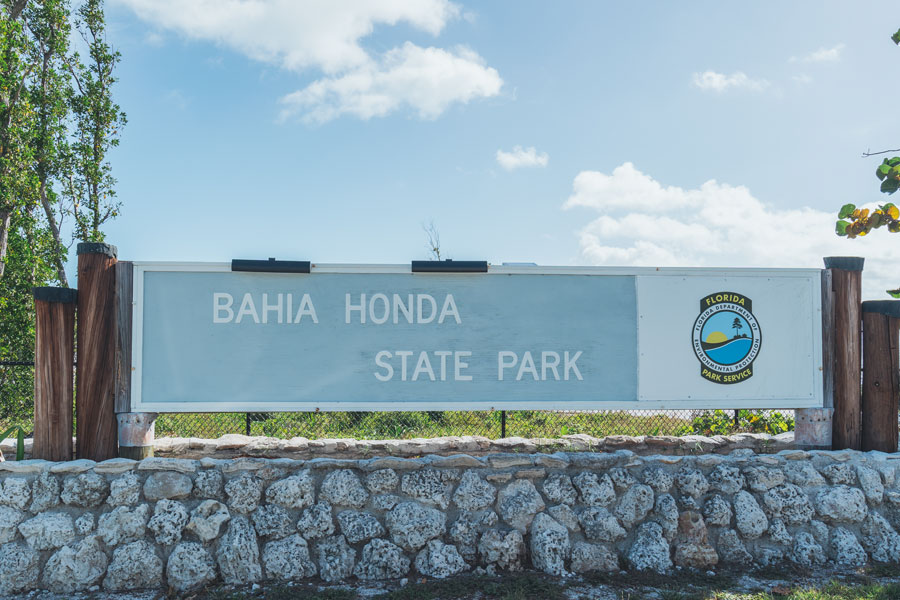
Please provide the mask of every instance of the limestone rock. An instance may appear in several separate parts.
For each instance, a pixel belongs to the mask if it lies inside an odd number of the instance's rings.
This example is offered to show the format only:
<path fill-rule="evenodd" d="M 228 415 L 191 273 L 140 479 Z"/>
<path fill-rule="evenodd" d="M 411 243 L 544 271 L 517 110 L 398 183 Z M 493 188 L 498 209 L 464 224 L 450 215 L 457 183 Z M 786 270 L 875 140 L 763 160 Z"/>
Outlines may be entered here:
<path fill-rule="evenodd" d="M 608 473 L 613 483 L 615 488 L 618 492 L 622 492 L 630 488 L 638 482 L 632 474 L 625 469 L 620 467 L 609 469 Z"/>
<path fill-rule="evenodd" d="M 0 506 L 0 544 L 5 544 L 14 541 L 18 532 L 18 525 L 25 520 L 26 515 L 23 511 L 7 506 Z"/>
<path fill-rule="evenodd" d="M 543 500 L 531 481 L 526 479 L 522 479 L 511 482 L 499 492 L 497 502 L 497 511 L 502 520 L 523 533 L 525 532 L 536 514 L 545 508 Z M 610 481 L 609 485 L 611 490 L 612 486 Z"/>
<path fill-rule="evenodd" d="M 353 471 L 346 469 L 333 471 L 326 476 L 321 487 L 320 498 L 334 505 L 356 508 L 362 508 L 367 502 L 369 494 Z"/>
<path fill-rule="evenodd" d="M 551 474 L 543 483 L 542 487 L 544 494 L 550 502 L 568 505 L 574 505 L 577 499 L 577 491 L 573 485 L 570 477 L 564 474 L 556 473 L 558 474 Z"/>
<path fill-rule="evenodd" d="M 315 563 L 311 560 L 308 544 L 300 535 L 294 534 L 286 538 L 267 543 L 263 552 L 263 563 L 265 567 L 266 577 L 272 579 L 286 579 L 290 580 L 301 579 L 315 576 L 317 571 Z"/>
<path fill-rule="evenodd" d="M 878 471 L 858 464 L 856 469 L 859 482 L 867 501 L 871 505 L 879 505 L 883 502 L 884 492 L 884 486 L 882 482 L 881 476 Z"/>
<path fill-rule="evenodd" d="M 97 536 L 90 536 L 73 545 L 63 547 L 50 557 L 44 570 L 43 586 L 57 593 L 69 593 L 86 590 L 97 584 L 106 572 L 108 564 L 108 559 L 101 546 Z"/>
<path fill-rule="evenodd" d="M 683 468 L 678 473 L 676 477 L 676 482 L 681 493 L 692 498 L 697 499 L 704 495 L 709 490 L 709 482 L 700 470 L 689 468 Z"/>
<path fill-rule="evenodd" d="M 658 496 L 655 505 L 654 510 L 655 520 L 662 526 L 664 537 L 670 542 L 674 539 L 677 532 L 679 512 L 675 499 L 670 494 L 666 493 Z"/>
<path fill-rule="evenodd" d="M 188 522 L 185 529 L 195 535 L 203 542 L 208 542 L 218 537 L 220 533 L 222 525 L 229 521 L 231 517 L 227 507 L 219 502 L 212 500 L 205 500 L 192 511 Z"/>
<path fill-rule="evenodd" d="M 154 535 L 157 543 L 165 545 L 173 545 L 181 540 L 182 532 L 188 521 L 188 513 L 183 504 L 177 501 L 163 499 L 157 502 L 153 516 L 148 523 L 148 527 Z"/>
<path fill-rule="evenodd" d="M 438 540 L 432 540 L 417 554 L 415 562 L 416 570 L 423 575 L 440 579 L 455 575 L 469 568 L 455 546 L 446 544 Z"/>
<path fill-rule="evenodd" d="M 852 566 L 856 567 L 865 565 L 868 561 L 868 557 L 865 551 L 854 534 L 848 530 L 842 527 L 836 527 L 831 531 L 830 544 L 835 562 L 839 565 L 844 566 Z"/>
<path fill-rule="evenodd" d="M 570 569 L 576 573 L 583 573 L 595 571 L 606 572 L 615 572 L 619 571 L 619 564 L 618 557 L 615 552 L 603 545 L 584 542 L 576 542 L 572 548 Z"/>
<path fill-rule="evenodd" d="M 270 504 L 259 506 L 252 515 L 252 519 L 257 535 L 274 539 L 279 539 L 287 537 L 294 532 L 294 525 L 290 516 L 286 510 L 281 506 L 276 504 Z"/>
<path fill-rule="evenodd" d="M 495 487 L 481 478 L 475 470 L 469 470 L 464 473 L 457 489 L 453 496 L 453 502 L 462 509 L 467 510 L 476 510 L 490 506 L 494 501 L 497 492 Z"/>
<path fill-rule="evenodd" d="M 675 550 L 675 564 L 682 567 L 688 567 L 700 569 L 706 569 L 716 565 L 718 561 L 718 555 L 716 551 L 709 543 L 705 523 L 702 516 L 697 512 L 689 511 L 681 514 L 679 518 L 678 539 Z"/>
<path fill-rule="evenodd" d="M 399 483 L 399 478 L 395 470 L 389 468 L 374 471 L 367 476 L 366 481 L 366 486 L 372 494 L 382 494 L 394 491 Z"/>
<path fill-rule="evenodd" d="M 356 551 L 348 546 L 343 535 L 336 535 L 324 539 L 316 545 L 319 569 L 319 575 L 325 582 L 334 582 L 341 581 L 349 577 L 353 571 L 356 555 Z"/>
<path fill-rule="evenodd" d="M 798 532 L 794 537 L 794 544 L 789 558 L 796 564 L 806 567 L 817 566 L 823 564 L 826 559 L 824 551 L 811 534 L 807 532 Z"/>
<path fill-rule="evenodd" d="M 757 548 L 756 557 L 756 563 L 761 566 L 766 567 L 777 565 L 785 561 L 784 553 L 781 549 L 766 547 Z"/>
<path fill-rule="evenodd" d="M 105 589 L 114 591 L 131 590 L 150 588 L 158 588 L 161 583 L 163 571 L 163 561 L 155 552 L 154 547 L 146 541 L 140 540 L 115 549 L 113 553 L 113 559 L 107 570 L 107 575 L 102 585 Z"/>
<path fill-rule="evenodd" d="M 202 470 L 198 473 L 194 482 L 194 495 L 199 498 L 221 498 L 223 492 L 224 478 L 221 472 L 215 469 Z"/>
<path fill-rule="evenodd" d="M 133 542 L 143 537 L 149 516 L 149 507 L 146 503 L 134 508 L 124 506 L 116 507 L 113 511 L 101 515 L 98 521 L 97 532 L 106 545 L 111 547 L 122 543 Z"/>
<path fill-rule="evenodd" d="M 74 539 L 75 535 L 73 519 L 69 515 L 62 513 L 43 513 L 19 524 L 18 528 L 29 547 L 35 550 L 48 550 L 62 547 Z"/>
<path fill-rule="evenodd" d="M 874 561 L 895 563 L 900 561 L 900 536 L 880 514 L 873 512 L 868 514 L 861 527 L 861 539 L 863 545 Z"/>
<path fill-rule="evenodd" d="M 59 480 L 47 471 L 43 471 L 35 480 L 32 487 L 32 501 L 29 511 L 35 514 L 45 511 L 58 505 L 60 501 L 60 489 Z"/>
<path fill-rule="evenodd" d="M 530 549 L 533 566 L 539 570 L 552 575 L 563 576 L 568 574 L 565 568 L 565 560 L 570 556 L 571 548 L 568 531 L 565 527 L 558 523 L 545 513 L 539 513 L 535 517 L 531 526 L 530 539 Z"/>
<path fill-rule="evenodd" d="M 734 494 L 742 490 L 746 482 L 744 477 L 741 473 L 739 468 L 723 464 L 716 467 L 711 473 L 709 477 L 709 482 L 714 489 L 726 494 Z"/>
<path fill-rule="evenodd" d="M 484 565 L 492 565 L 506 571 L 519 571 L 522 566 L 522 560 L 525 554 L 525 546 L 522 534 L 517 530 L 502 532 L 491 528 L 483 533 L 478 544 L 478 553 Z"/>
<path fill-rule="evenodd" d="M 857 481 L 857 476 L 856 471 L 852 465 L 841 463 L 829 465 L 821 470 L 821 471 L 829 480 L 833 485 L 854 485 Z"/>
<path fill-rule="evenodd" d="M 29 481 L 25 479 L 17 477 L 10 477 L 4 480 L 0 480 L 0 505 L 9 506 L 21 510 L 27 509 L 31 497 L 31 485 Z"/>
<path fill-rule="evenodd" d="M 83 507 L 95 507 L 100 505 L 108 495 L 109 487 L 105 479 L 95 473 L 89 472 L 67 478 L 64 482 L 63 489 L 60 497 L 65 504 Z"/>
<path fill-rule="evenodd" d="M 785 481 L 785 476 L 782 471 L 774 468 L 760 467 L 747 467 L 743 472 L 748 486 L 752 491 L 757 492 L 764 493 L 768 490 L 783 484 Z"/>
<path fill-rule="evenodd" d="M 251 513 L 258 507 L 262 494 L 262 484 L 261 480 L 249 472 L 245 471 L 238 476 L 228 481 L 225 485 L 225 492 L 228 498 L 228 506 L 230 510 L 240 513 L 247 514 Z"/>
<path fill-rule="evenodd" d="M 808 462 L 799 460 L 790 462 L 784 467 L 784 473 L 790 482 L 803 488 L 820 486 L 825 484 L 825 480 L 813 466 Z"/>
<path fill-rule="evenodd" d="M 763 503 L 771 516 L 783 518 L 788 524 L 797 525 L 809 522 L 815 514 L 807 496 L 800 488 L 793 484 L 788 483 L 768 490 L 763 497 Z"/>
<path fill-rule="evenodd" d="M 385 539 L 373 539 L 364 547 L 359 561 L 354 570 L 354 575 L 361 580 L 369 580 L 392 579 L 401 577 L 409 572 L 410 561 L 399 547 Z"/>
<path fill-rule="evenodd" d="M 375 516 L 367 512 L 359 511 L 346 510 L 338 513 L 337 518 L 341 531 L 349 543 L 356 543 L 382 536 L 385 532 L 384 528 Z"/>
<path fill-rule="evenodd" d="M 738 531 L 747 539 L 752 539 L 757 538 L 763 534 L 768 527 L 768 521 L 764 513 L 752 495 L 744 490 L 735 495 L 734 502 L 735 520 Z"/>
<path fill-rule="evenodd" d="M 302 509 L 315 504 L 315 482 L 308 468 L 296 474 L 271 484 L 266 491 L 266 499 L 268 503 L 291 509 Z"/>
<path fill-rule="evenodd" d="M 426 507 L 414 502 L 405 502 L 400 504 L 386 514 L 386 523 L 393 542 L 405 550 L 416 551 L 423 547 L 428 541 L 443 535 L 446 529 L 445 514 L 435 509 Z"/>
<path fill-rule="evenodd" d="M 574 477 L 572 481 L 579 492 L 582 503 L 588 506 L 607 506 L 611 504 L 615 501 L 615 489 L 611 479 L 606 473 L 601 476 L 591 472 L 582 472 Z"/>
<path fill-rule="evenodd" d="M 830 532 L 828 526 L 821 521 L 813 520 L 809 524 L 811 532 L 819 545 L 824 547 L 828 543 Z"/>
<path fill-rule="evenodd" d="M 627 555 L 627 559 L 632 568 L 640 571 L 651 570 L 661 573 L 668 571 L 672 566 L 672 561 L 670 555 L 670 548 L 662 533 L 662 528 L 658 523 L 648 522 L 643 524 L 638 528 L 635 540 Z"/>
<path fill-rule="evenodd" d="M 864 493 L 859 489 L 841 485 L 820 491 L 816 497 L 816 508 L 818 513 L 827 521 L 835 523 L 847 522 L 852 523 L 861 522 L 866 518 L 867 508 Z"/>
<path fill-rule="evenodd" d="M 785 545 L 789 545 L 793 542 L 793 538 L 785 526 L 784 521 L 780 518 L 775 518 L 770 521 L 768 532 L 770 538 L 777 543 Z"/>
<path fill-rule="evenodd" d="M 645 518 L 654 506 L 654 494 L 651 488 L 646 485 L 634 485 L 627 490 L 617 506 L 615 510 L 615 515 L 626 529 L 630 528 Z"/>
<path fill-rule="evenodd" d="M 327 502 L 321 501 L 304 510 L 297 524 L 297 529 L 305 539 L 316 539 L 331 535 L 335 530 L 332 514 L 332 506 Z"/>
<path fill-rule="evenodd" d="M 177 591 L 182 592 L 198 589 L 215 580 L 216 576 L 215 564 L 211 555 L 202 545 L 192 542 L 182 542 L 175 547 L 168 559 L 166 569 L 166 577 L 169 585 Z"/>
<path fill-rule="evenodd" d="M 553 506 L 547 509 L 547 513 L 555 520 L 566 527 L 571 533 L 579 532 L 581 529 L 578 519 L 578 517 L 569 505 L 562 504 L 562 505 Z"/>
<path fill-rule="evenodd" d="M 82 536 L 89 534 L 94 528 L 94 515 L 91 513 L 85 513 L 78 517 L 74 522 L 76 534 Z"/>
<path fill-rule="evenodd" d="M 106 502 L 112 506 L 131 506 L 136 505 L 139 501 L 141 486 L 139 476 L 133 472 L 129 472 L 113 480 L 110 484 L 110 492 Z"/>
<path fill-rule="evenodd" d="M 669 492 L 674 483 L 674 479 L 672 475 L 663 469 L 656 467 L 652 467 L 644 470 L 643 475 L 644 482 L 648 485 L 658 494 L 665 494 Z"/>
<path fill-rule="evenodd" d="M 708 499 L 704 505 L 703 514 L 707 524 L 717 526 L 727 527 L 731 525 L 731 520 L 733 515 L 731 507 L 728 501 L 720 495 L 717 494 Z"/>
<path fill-rule="evenodd" d="M 449 505 L 454 481 L 459 480 L 459 473 L 456 469 L 444 470 L 428 468 L 406 473 L 401 477 L 401 488 L 402 492 L 426 504 L 433 505 L 445 510 Z M 476 473 L 472 472 L 475 477 L 480 479 Z M 482 484 L 492 487 L 488 482 Z"/>
<path fill-rule="evenodd" d="M 392 494 L 376 495 L 372 497 L 372 508 L 376 510 L 385 511 L 392 509 L 398 504 L 404 501 L 404 498 L 400 496 Z"/>
<path fill-rule="evenodd" d="M 450 529 L 449 536 L 464 559 L 471 562 L 475 560 L 478 540 L 482 531 L 486 528 L 496 525 L 498 518 L 495 512 L 491 510 L 481 511 L 462 511 Z"/>
<path fill-rule="evenodd" d="M 748 565 L 753 561 L 753 557 L 746 549 L 737 532 L 732 529 L 722 531 L 719 535 L 717 546 L 718 554 L 723 562 L 735 565 Z"/>
<path fill-rule="evenodd" d="M 259 550 L 255 532 L 245 516 L 239 515 L 232 518 L 227 531 L 219 543 L 217 560 L 222 579 L 225 583 L 234 584 L 245 584 L 259 581 L 262 577 L 262 573 L 259 558 Z"/>
<path fill-rule="evenodd" d="M 8 543 L 0 546 L 0 594 L 12 594 L 29 590 L 36 586 L 39 578 L 41 561 L 38 553 L 32 548 L 15 543 Z"/>
<path fill-rule="evenodd" d="M 612 516 L 606 508 L 600 507 L 591 507 L 582 511 L 579 516 L 579 521 L 587 538 L 594 540 L 606 542 L 611 542 L 623 539 L 626 535 L 626 531 L 619 523 L 614 516 Z"/>
<path fill-rule="evenodd" d="M 147 477 L 143 487 L 144 496 L 147 500 L 152 502 L 164 499 L 176 499 L 185 498 L 190 495 L 193 485 L 191 479 L 186 475 L 181 473 L 170 471 L 159 471 L 153 473 Z"/>

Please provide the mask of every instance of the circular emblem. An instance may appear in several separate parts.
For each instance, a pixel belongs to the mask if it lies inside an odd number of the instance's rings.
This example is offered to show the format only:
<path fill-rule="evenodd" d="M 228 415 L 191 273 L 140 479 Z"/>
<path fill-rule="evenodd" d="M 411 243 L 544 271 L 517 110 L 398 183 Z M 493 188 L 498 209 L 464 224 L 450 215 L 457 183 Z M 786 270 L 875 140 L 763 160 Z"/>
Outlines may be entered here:
<path fill-rule="evenodd" d="M 761 347 L 761 332 L 759 324 L 752 312 L 752 302 L 748 297 L 732 292 L 721 292 L 705 296 L 700 302 L 700 313 L 694 323 L 692 331 L 692 344 L 695 354 L 701 364 L 701 376 L 714 383 L 733 384 L 746 380 L 753 375 L 753 362 L 758 355 Z"/>

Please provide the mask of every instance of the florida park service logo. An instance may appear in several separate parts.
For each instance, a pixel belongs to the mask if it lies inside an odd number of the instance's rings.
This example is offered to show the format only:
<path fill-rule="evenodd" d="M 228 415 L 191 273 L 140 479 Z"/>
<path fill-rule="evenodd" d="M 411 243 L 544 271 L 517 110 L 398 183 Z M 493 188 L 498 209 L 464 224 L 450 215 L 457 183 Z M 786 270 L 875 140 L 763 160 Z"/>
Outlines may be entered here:
<path fill-rule="evenodd" d="M 752 312 L 752 302 L 748 297 L 732 292 L 719 292 L 704 297 L 700 302 L 700 313 L 694 324 L 692 332 L 692 343 L 694 351 L 701 364 L 701 376 L 712 382 L 722 384 L 735 384 L 753 376 L 753 362 L 759 353 L 761 345 L 761 333 L 759 325 Z"/>

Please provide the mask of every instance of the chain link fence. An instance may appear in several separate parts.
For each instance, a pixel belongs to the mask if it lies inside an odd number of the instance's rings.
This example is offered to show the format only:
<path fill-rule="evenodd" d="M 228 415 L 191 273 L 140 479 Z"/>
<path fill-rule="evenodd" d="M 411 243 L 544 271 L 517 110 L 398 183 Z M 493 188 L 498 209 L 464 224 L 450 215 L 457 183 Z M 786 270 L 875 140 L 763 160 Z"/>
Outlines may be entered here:
<path fill-rule="evenodd" d="M 794 429 L 794 416 L 792 410 L 719 410 L 711 411 L 689 410 L 659 410 L 599 411 L 434 411 L 412 412 L 301 412 L 279 413 L 160 413 L 156 423 L 156 437 L 181 437 L 216 438 L 226 434 L 238 434 L 284 438 L 301 437 L 309 438 L 400 439 L 458 436 L 553 438 L 571 434 L 586 434 L 596 437 L 615 435 L 677 435 L 697 434 L 710 435 L 749 432 L 777 434 Z M 27 361 L 15 362 L 0 362 L 0 432 L 13 425 L 21 425 L 28 431 L 33 431 L 33 365 Z"/>

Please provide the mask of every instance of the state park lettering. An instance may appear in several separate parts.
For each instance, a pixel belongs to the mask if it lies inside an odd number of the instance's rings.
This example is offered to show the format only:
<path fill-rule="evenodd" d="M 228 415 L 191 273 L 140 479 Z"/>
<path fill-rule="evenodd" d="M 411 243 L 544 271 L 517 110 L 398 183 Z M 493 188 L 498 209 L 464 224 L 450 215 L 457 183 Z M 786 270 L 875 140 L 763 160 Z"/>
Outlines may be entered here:
<path fill-rule="evenodd" d="M 430 324 L 460 326 L 463 322 L 454 294 L 446 294 L 441 298 L 428 294 L 346 293 L 344 304 L 344 325 L 398 325 L 403 324 L 426 325 Z M 232 293 L 215 291 L 212 295 L 212 322 L 216 325 L 319 325 L 319 315 L 310 293 L 243 293 L 238 302 Z M 379 382 L 398 381 L 406 382 L 425 381 L 473 381 L 474 376 L 470 370 L 471 350 L 401 350 L 378 350 L 372 354 L 375 368 L 372 374 Z M 496 352 L 496 380 L 501 381 L 584 381 L 577 363 L 583 351 L 529 350 L 522 351 L 500 350 Z"/>

